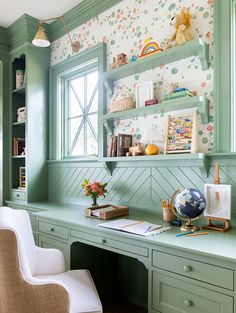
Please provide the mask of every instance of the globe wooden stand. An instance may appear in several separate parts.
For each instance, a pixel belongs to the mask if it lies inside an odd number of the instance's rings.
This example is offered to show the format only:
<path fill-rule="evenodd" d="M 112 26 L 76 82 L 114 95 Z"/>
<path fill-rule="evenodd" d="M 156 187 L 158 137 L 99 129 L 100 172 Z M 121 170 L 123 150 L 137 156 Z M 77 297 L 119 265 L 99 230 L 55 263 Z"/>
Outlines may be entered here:
<path fill-rule="evenodd" d="M 200 229 L 198 226 L 194 226 L 192 223 L 191 219 L 188 219 L 188 220 L 185 225 L 181 226 L 180 229 L 182 231 L 194 231 L 192 232 L 197 231 Z"/>

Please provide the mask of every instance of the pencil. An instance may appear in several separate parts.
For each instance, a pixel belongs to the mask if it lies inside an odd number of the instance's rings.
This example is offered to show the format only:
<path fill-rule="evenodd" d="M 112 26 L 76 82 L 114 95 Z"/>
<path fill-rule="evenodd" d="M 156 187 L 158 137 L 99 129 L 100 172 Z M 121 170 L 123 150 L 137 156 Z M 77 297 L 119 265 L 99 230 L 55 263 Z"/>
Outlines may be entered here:
<path fill-rule="evenodd" d="M 210 234 L 207 232 L 201 232 L 199 233 L 188 234 L 185 236 L 197 236 Z"/>

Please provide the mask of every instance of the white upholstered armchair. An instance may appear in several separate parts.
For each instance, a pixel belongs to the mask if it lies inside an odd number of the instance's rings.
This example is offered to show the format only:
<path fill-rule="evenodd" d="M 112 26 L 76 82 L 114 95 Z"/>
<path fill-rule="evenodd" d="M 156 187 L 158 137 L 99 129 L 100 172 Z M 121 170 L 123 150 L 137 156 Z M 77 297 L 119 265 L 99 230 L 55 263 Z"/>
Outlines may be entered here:
<path fill-rule="evenodd" d="M 81 270 L 65 271 L 64 255 L 58 250 L 54 249 L 44 249 L 35 246 L 28 213 L 23 210 L 14 210 L 7 207 L 0 207 L 0 313 L 102 313 L 102 306 L 94 284 L 89 272 L 86 270 Z"/>

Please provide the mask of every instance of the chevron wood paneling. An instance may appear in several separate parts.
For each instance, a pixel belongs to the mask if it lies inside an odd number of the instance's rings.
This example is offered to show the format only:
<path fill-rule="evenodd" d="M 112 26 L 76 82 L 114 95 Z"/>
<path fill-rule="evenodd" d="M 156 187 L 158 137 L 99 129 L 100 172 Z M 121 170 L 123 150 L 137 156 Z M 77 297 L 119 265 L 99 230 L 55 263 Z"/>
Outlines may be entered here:
<path fill-rule="evenodd" d="M 142 210 L 152 211 L 161 210 L 160 199 L 166 199 L 170 198 L 174 191 L 178 188 L 182 189 L 189 187 L 196 188 L 203 191 L 204 183 L 212 183 L 214 175 L 214 167 L 210 168 L 209 178 L 202 178 L 199 167 L 155 167 L 133 168 L 122 167 L 114 169 L 112 176 L 108 175 L 106 169 L 101 167 L 80 167 L 75 163 L 67 165 L 53 164 L 49 166 L 49 180 L 50 184 L 49 191 L 50 201 L 59 202 L 90 205 L 91 200 L 83 196 L 83 193 L 81 185 L 85 177 L 91 181 L 97 180 L 108 183 L 108 193 L 105 200 L 99 201 L 102 203 L 127 204 L 132 207 Z M 232 208 L 236 203 L 236 168 L 233 166 L 224 166 L 220 170 L 221 183 L 232 184 L 232 197 L 233 203 Z M 232 213 L 236 214 L 236 210 Z"/>

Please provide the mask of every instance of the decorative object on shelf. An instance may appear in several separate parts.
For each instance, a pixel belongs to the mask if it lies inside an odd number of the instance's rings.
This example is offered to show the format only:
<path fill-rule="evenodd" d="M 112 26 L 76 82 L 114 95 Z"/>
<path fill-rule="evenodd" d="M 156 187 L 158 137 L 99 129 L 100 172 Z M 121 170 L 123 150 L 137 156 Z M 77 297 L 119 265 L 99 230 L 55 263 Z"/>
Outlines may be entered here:
<path fill-rule="evenodd" d="M 44 28 L 45 22 L 53 21 L 54 20 L 58 20 L 62 22 L 64 26 L 64 28 L 69 38 L 73 52 L 78 52 L 80 48 L 80 43 L 77 41 L 72 41 L 70 34 L 66 25 L 65 22 L 64 16 L 63 15 L 61 16 L 55 17 L 47 19 L 43 19 L 39 20 L 39 28 L 33 40 L 32 39 L 32 44 L 39 47 L 48 47 L 50 46 L 50 42 L 46 33 L 45 26 Z"/>
<path fill-rule="evenodd" d="M 176 216 L 174 212 L 173 211 L 172 207 L 171 202 L 170 200 L 167 201 L 161 200 L 161 203 L 163 211 L 163 221 L 167 223 L 171 223 L 172 221 L 176 220 Z"/>
<path fill-rule="evenodd" d="M 127 110 L 135 108 L 135 104 L 132 97 L 128 94 L 124 92 L 122 93 L 117 93 L 114 97 L 111 104 L 109 113 L 115 112 Z"/>
<path fill-rule="evenodd" d="M 154 105 L 158 103 L 158 100 L 155 98 L 151 99 L 145 101 L 145 106 L 147 106 Z"/>
<path fill-rule="evenodd" d="M 178 87 L 179 87 L 178 83 L 171 83 L 169 84 L 168 84 L 166 89 L 166 93 L 169 95 L 175 92 Z"/>
<path fill-rule="evenodd" d="M 106 205 L 104 205 L 96 207 L 86 208 L 85 213 L 86 216 L 91 217 L 107 220 L 108 219 L 116 218 L 117 217 L 124 216 L 129 214 L 129 211 L 128 206 L 120 206 L 108 204 Z"/>
<path fill-rule="evenodd" d="M 109 65 L 110 69 L 113 69 L 120 66 L 124 65 L 128 63 L 128 59 L 126 54 L 122 53 L 121 53 L 119 54 L 118 54 L 116 58 L 114 57 L 113 56 L 113 61 L 110 65 L 110 67 Z"/>
<path fill-rule="evenodd" d="M 18 69 L 20 70 L 16 70 L 16 89 L 22 88 L 24 85 L 24 77 L 25 71 L 22 69 Z"/>
<path fill-rule="evenodd" d="M 139 142 L 140 143 L 135 143 L 134 146 L 129 147 L 129 152 L 126 153 L 126 156 L 133 156 L 144 155 L 145 150 L 143 145 Z"/>
<path fill-rule="evenodd" d="M 181 45 L 187 42 L 192 40 L 193 38 L 189 30 L 191 23 L 192 16 L 186 8 L 182 8 L 181 10 L 182 11 L 178 13 L 171 19 L 175 20 L 175 31 L 174 33 L 169 40 L 168 48 L 171 48 L 172 46 L 172 42 L 174 41 L 176 45 Z"/>
<path fill-rule="evenodd" d="M 26 118 L 26 109 L 25 107 L 21 107 L 17 109 L 17 122 L 25 122 Z"/>
<path fill-rule="evenodd" d="M 162 49 L 161 49 L 159 44 L 151 39 L 152 38 L 147 38 L 144 42 L 144 47 L 142 49 L 140 56 L 140 58 L 146 57 L 155 53 L 158 53 L 162 51 Z"/>
<path fill-rule="evenodd" d="M 131 59 L 132 62 L 138 61 L 136 60 L 138 59 L 136 55 L 133 55 Z"/>
<path fill-rule="evenodd" d="M 183 115 L 173 116 L 168 116 L 167 124 L 167 128 L 164 153 L 166 154 L 173 153 L 194 153 L 197 151 L 196 144 L 196 128 L 197 112 Z"/>
<path fill-rule="evenodd" d="M 159 131 L 154 127 L 152 127 L 147 129 L 142 139 L 143 142 L 148 142 L 148 144 L 145 149 L 145 154 L 148 155 L 156 155 L 160 152 L 160 148 L 163 144 L 163 140 Z"/>
<path fill-rule="evenodd" d="M 129 146 L 130 148 L 132 145 L 132 135 L 128 134 L 118 134 L 117 141 L 117 157 L 126 156 L 126 154 L 129 150 Z"/>
<path fill-rule="evenodd" d="M 98 206 L 97 202 L 97 198 L 103 196 L 105 199 L 105 193 L 107 193 L 106 187 L 107 185 L 107 183 L 102 183 L 97 181 L 90 183 L 89 184 L 89 180 L 85 179 L 84 178 L 84 183 L 81 185 L 84 192 L 84 195 L 88 197 L 91 197 L 93 201 L 92 206 L 92 207 L 96 207 Z"/>
<path fill-rule="evenodd" d="M 199 217 L 204 211 L 206 207 L 206 201 L 205 197 L 202 193 L 202 192 L 196 189 L 192 188 L 187 188 L 180 192 L 178 189 L 172 196 L 171 199 L 170 204 L 173 209 L 173 211 L 176 215 L 178 217 L 186 221 L 186 224 L 180 228 L 181 230 L 186 231 L 195 231 L 199 230 L 199 227 L 192 225 L 192 221 L 199 218 Z M 175 196 L 174 206 L 173 207 L 173 202 Z"/>
<path fill-rule="evenodd" d="M 206 200 L 206 209 L 204 215 L 207 220 L 207 225 L 203 226 L 203 228 L 215 230 L 219 231 L 224 232 L 230 229 L 231 209 L 231 185 L 220 184 L 219 165 L 217 161 L 215 164 L 215 169 L 214 184 L 205 184 L 204 189 Z"/>
<path fill-rule="evenodd" d="M 145 101 L 151 99 L 153 99 L 154 96 L 153 83 L 152 81 L 149 81 L 145 82 L 136 84 L 135 88 L 136 98 L 136 106 L 137 108 L 144 107 L 145 105 Z"/>
<path fill-rule="evenodd" d="M 12 152 L 13 156 L 16 156 L 25 155 L 25 138 L 23 138 L 13 137 L 13 148 Z"/>
<path fill-rule="evenodd" d="M 19 189 L 25 188 L 26 186 L 26 171 L 25 167 L 21 167 L 20 165 L 19 170 Z"/>

